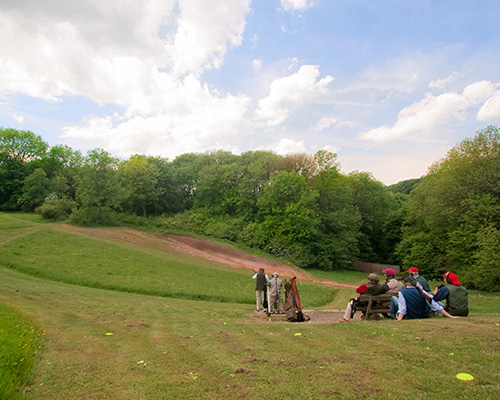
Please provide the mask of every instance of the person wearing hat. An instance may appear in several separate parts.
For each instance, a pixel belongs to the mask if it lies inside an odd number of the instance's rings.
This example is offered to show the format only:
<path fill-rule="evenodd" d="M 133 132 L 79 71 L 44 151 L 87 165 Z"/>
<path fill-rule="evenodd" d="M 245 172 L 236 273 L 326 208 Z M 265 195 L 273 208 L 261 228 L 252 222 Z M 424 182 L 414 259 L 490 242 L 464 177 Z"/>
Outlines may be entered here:
<path fill-rule="evenodd" d="M 412 266 L 411 268 L 406 271 L 407 272 L 412 276 L 415 278 L 415 279 L 421 286 L 426 292 L 431 293 L 431 290 L 429 285 L 425 278 L 419 275 L 418 269 L 416 267 Z"/>
<path fill-rule="evenodd" d="M 370 273 L 367 277 L 368 281 L 368 284 L 363 284 L 357 288 L 356 287 L 356 292 L 360 295 L 365 293 L 372 295 L 378 295 L 383 294 L 387 292 L 388 288 L 387 284 L 380 284 L 378 275 L 374 273 Z M 344 316 L 340 318 L 339 322 L 349 322 L 351 318 L 351 315 L 353 304 L 358 299 L 351 299 L 347 305 L 346 310 Z M 364 306 L 368 304 L 367 302 L 361 302 L 357 304 L 360 306 Z"/>
<path fill-rule="evenodd" d="M 382 271 L 386 278 L 386 282 L 385 282 L 388 287 L 388 291 L 385 293 L 392 295 L 391 301 L 382 303 L 382 305 L 390 306 L 390 310 L 389 314 L 384 314 L 384 316 L 395 319 L 398 308 L 398 294 L 400 290 L 404 287 L 403 283 L 395 278 L 394 269 L 390 268 Z"/>
<path fill-rule="evenodd" d="M 273 307 L 273 305 L 276 301 L 276 305 L 275 308 L 279 311 L 284 311 L 284 308 L 281 295 L 281 291 L 282 283 L 281 279 L 278 278 L 278 273 L 273 271 L 272 278 L 270 281 L 270 289 L 269 287 L 270 293 L 270 306 Z"/>
<path fill-rule="evenodd" d="M 386 278 L 386 283 L 388 287 L 388 291 L 385 293 L 395 296 L 397 296 L 398 292 L 404 287 L 403 283 L 395 278 L 395 274 L 394 269 L 390 268 L 382 271 L 384 274 Z"/>
<path fill-rule="evenodd" d="M 469 311 L 468 306 L 468 292 L 466 288 L 462 286 L 458 279 L 456 274 L 452 272 L 445 272 L 444 277 L 445 284 L 435 288 L 433 299 L 437 301 L 447 300 L 444 309 L 452 315 L 457 316 L 468 316 Z"/>
<path fill-rule="evenodd" d="M 260 312 L 260 307 L 265 300 L 266 287 L 269 282 L 269 278 L 265 272 L 264 268 L 260 268 L 258 272 L 252 271 L 255 273 L 252 277 L 252 279 L 256 279 L 256 310 Z"/>
<path fill-rule="evenodd" d="M 405 288 L 401 289 L 398 294 L 398 307 L 399 309 L 397 319 L 399 321 L 406 319 L 422 319 L 431 317 L 431 312 L 437 312 L 442 314 L 443 316 L 451 318 L 458 318 L 460 317 L 450 315 L 440 304 L 433 300 L 431 296 L 418 286 L 415 278 L 411 276 L 407 276 L 404 280 L 406 285 Z"/>

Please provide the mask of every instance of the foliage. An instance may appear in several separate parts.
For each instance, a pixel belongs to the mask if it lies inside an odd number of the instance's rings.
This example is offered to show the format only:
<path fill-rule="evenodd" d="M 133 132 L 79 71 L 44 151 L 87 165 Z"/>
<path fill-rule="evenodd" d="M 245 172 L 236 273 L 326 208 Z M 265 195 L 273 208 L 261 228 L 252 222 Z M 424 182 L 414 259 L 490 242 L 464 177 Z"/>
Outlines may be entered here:
<path fill-rule="evenodd" d="M 63 220 L 69 217 L 73 211 L 76 207 L 76 202 L 66 197 L 60 198 L 55 193 L 51 193 L 45 200 L 43 204 L 35 209 L 35 212 L 41 215 L 44 219 L 53 220 Z"/>
<path fill-rule="evenodd" d="M 388 188 L 391 192 L 395 193 L 399 193 L 407 195 L 416 187 L 421 180 L 423 178 L 417 178 L 413 179 L 410 179 L 398 182 L 399 183 L 388 186 Z"/>
<path fill-rule="evenodd" d="M 152 207 L 157 201 L 164 191 L 158 185 L 160 171 L 155 163 L 151 163 L 147 157 L 139 155 L 135 155 L 120 164 L 119 171 L 121 181 L 121 185 L 124 191 L 125 203 L 128 205 L 128 209 L 138 215 L 147 216 L 147 209 Z"/>
<path fill-rule="evenodd" d="M 76 192 L 76 196 L 80 209 L 73 213 L 72 219 L 75 223 L 87 225 L 104 225 L 112 223 L 112 216 L 113 210 L 117 210 L 122 202 L 124 192 L 117 177 L 117 168 L 118 160 L 105 151 L 100 149 L 89 150 L 79 174 L 79 184 Z"/>
<path fill-rule="evenodd" d="M 161 216 L 165 228 L 244 243 L 291 261 L 301 266 L 326 269 L 350 268 L 357 260 L 386 262 L 395 259 L 394 248 L 402 235 L 398 225 L 402 220 L 402 203 L 368 173 L 341 174 L 336 154 L 322 150 L 313 155 L 299 154 L 282 156 L 266 151 L 250 151 L 238 156 L 226 151 L 216 150 L 200 154 L 183 154 L 170 161 L 162 158 L 137 155 L 121 161 L 101 149 L 91 150 L 84 156 L 63 145 L 49 146 L 31 132 L 8 130 L 8 136 L 13 141 L 3 140 L 8 151 L 0 152 L 0 209 L 30 211 L 37 209 L 45 218 L 64 219 L 71 213 L 70 222 L 79 225 L 115 225 L 126 219 L 123 214 L 136 215 L 146 219 L 150 216 Z"/>
<path fill-rule="evenodd" d="M 28 176 L 39 161 L 45 154 L 49 145 L 43 141 L 41 137 L 36 135 L 32 132 L 0 128 L 0 209 L 9 210 L 17 210 L 19 205 L 18 201 L 22 194 L 22 188 L 24 183 L 24 179 Z"/>
<path fill-rule="evenodd" d="M 33 173 L 25 178 L 21 196 L 18 200 L 18 202 L 22 207 L 23 211 L 34 211 L 34 209 L 42 204 L 49 193 L 51 189 L 49 179 L 48 179 L 45 171 L 41 168 L 36 168 Z"/>
<path fill-rule="evenodd" d="M 447 157 L 431 167 L 430 172 L 412 192 L 406 204 L 407 214 L 403 231 L 403 239 L 399 247 L 399 252 L 405 266 L 416 265 L 428 274 L 439 274 L 451 270 L 463 276 L 464 283 L 470 287 L 485 289 L 500 288 L 497 263 L 497 248 L 500 225 L 500 133 L 499 128 L 491 126 L 478 132 L 474 138 L 465 140 L 449 151 Z"/>

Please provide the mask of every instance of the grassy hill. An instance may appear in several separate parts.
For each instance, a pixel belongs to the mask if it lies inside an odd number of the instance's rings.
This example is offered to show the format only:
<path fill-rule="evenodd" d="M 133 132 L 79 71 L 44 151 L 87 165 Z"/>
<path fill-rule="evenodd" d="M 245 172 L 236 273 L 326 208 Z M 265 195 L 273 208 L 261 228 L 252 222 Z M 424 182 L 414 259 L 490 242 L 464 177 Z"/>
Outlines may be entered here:
<path fill-rule="evenodd" d="M 393 398 L 498 399 L 500 376 L 500 299 L 497 295 L 473 292 L 471 296 L 471 317 L 454 320 L 437 317 L 430 320 L 397 322 L 386 320 L 377 322 L 293 324 L 265 318 L 254 313 L 254 287 L 248 270 L 234 268 L 178 253 L 139 247 L 133 244 L 118 243 L 65 230 L 61 225 L 44 223 L 31 214 L 0 214 L 0 337 L 6 345 L 0 347 L 1 367 L 19 387 L 13 395 L 0 385 L 0 398 L 63 399 L 289 399 L 389 399 Z M 351 289 L 338 289 L 301 281 L 300 292 L 305 307 L 329 308 L 345 306 L 345 301 L 354 294 Z M 320 278 L 357 284 L 363 281 L 364 273 L 321 273 L 312 271 Z M 474 375 L 474 381 L 460 381 L 455 377 L 460 371 Z"/>

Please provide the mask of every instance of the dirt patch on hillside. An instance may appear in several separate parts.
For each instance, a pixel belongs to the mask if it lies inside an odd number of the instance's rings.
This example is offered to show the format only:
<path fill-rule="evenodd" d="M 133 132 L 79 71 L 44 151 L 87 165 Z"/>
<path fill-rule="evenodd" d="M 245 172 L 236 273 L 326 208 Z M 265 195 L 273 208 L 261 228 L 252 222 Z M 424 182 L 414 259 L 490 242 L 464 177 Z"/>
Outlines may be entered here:
<path fill-rule="evenodd" d="M 158 236 L 130 228 L 125 227 L 113 228 L 90 228 L 67 225 L 61 225 L 62 229 L 111 241 L 135 245 L 171 254 L 187 254 L 230 266 L 236 268 L 247 268 L 255 271 L 263 267 L 268 274 L 275 272 L 282 277 L 296 277 L 302 280 L 307 280 L 331 286 L 356 287 L 352 285 L 328 281 L 318 281 L 305 272 L 296 269 L 289 265 L 249 254 L 243 251 L 235 249 L 225 245 L 197 238 L 171 234 L 162 234 Z"/>

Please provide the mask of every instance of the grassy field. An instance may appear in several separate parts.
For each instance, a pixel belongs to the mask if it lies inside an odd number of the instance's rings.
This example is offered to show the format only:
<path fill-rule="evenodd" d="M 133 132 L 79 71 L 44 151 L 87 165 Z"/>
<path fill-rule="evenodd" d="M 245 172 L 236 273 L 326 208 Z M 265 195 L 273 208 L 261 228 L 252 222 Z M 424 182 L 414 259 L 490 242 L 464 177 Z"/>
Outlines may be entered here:
<path fill-rule="evenodd" d="M 0 347 L 2 367 L 18 373 L 16 398 L 45 399 L 317 399 L 498 399 L 500 391 L 500 299 L 498 295 L 473 292 L 470 297 L 471 317 L 453 320 L 437 317 L 430 320 L 396 322 L 389 320 L 353 323 L 293 324 L 256 316 L 253 312 L 253 286 L 248 272 L 195 259 L 141 250 L 131 245 L 120 245 L 63 232 L 57 225 L 40 223 L 34 216 L 0 213 L 0 305 L 2 333 L 12 338 L 11 345 Z M 332 308 L 345 306 L 345 300 L 354 295 L 350 289 L 331 290 L 322 286 L 302 283 L 300 289 L 305 307 Z M 363 282 L 366 273 L 317 273 L 318 279 L 356 283 Z M 24 358 L 35 364 L 35 369 L 19 371 L 17 361 L 24 357 L 18 329 L 31 333 L 30 346 Z M 457 380 L 456 373 L 465 372 L 475 376 L 473 381 Z M 231 284 L 240 284 L 237 294 L 230 290 Z"/>

